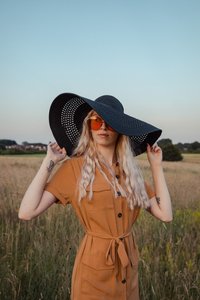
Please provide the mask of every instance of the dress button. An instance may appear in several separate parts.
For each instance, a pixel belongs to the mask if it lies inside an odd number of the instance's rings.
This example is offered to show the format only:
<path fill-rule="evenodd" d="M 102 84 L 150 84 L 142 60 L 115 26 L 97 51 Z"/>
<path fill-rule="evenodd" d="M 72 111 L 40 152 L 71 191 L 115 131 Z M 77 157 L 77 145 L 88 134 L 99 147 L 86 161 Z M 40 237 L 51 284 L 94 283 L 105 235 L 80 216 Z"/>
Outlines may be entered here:
<path fill-rule="evenodd" d="M 117 191 L 117 195 L 120 196 L 121 196 L 121 192 L 119 191 Z"/>
<path fill-rule="evenodd" d="M 118 213 L 118 217 L 121 218 L 122 217 L 122 213 Z"/>
<path fill-rule="evenodd" d="M 121 177 L 117 174 L 116 177 L 118 179 Z"/>
<path fill-rule="evenodd" d="M 126 279 L 122 279 L 124 280 L 120 281 L 124 284 L 126 283 Z"/>

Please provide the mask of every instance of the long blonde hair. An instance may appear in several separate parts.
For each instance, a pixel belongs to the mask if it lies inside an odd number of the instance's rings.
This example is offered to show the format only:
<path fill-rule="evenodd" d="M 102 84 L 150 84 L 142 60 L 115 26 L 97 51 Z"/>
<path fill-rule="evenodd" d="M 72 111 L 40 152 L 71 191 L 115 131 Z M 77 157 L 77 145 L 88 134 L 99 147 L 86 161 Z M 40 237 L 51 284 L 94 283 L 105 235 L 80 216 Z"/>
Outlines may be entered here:
<path fill-rule="evenodd" d="M 146 208 L 150 206 L 149 202 L 144 185 L 144 181 L 139 167 L 134 156 L 130 143 L 129 137 L 124 135 L 119 135 L 116 145 L 116 157 L 119 162 L 120 173 L 124 174 L 125 182 L 124 180 L 125 189 L 121 186 L 114 175 L 111 180 L 103 170 L 101 164 L 102 162 L 109 168 L 102 156 L 98 152 L 90 131 L 88 123 L 88 119 L 95 113 L 92 109 L 89 113 L 84 120 L 83 125 L 82 131 L 77 147 L 74 149 L 73 156 L 84 156 L 84 161 L 81 174 L 81 177 L 78 184 L 79 196 L 79 203 L 87 194 L 86 188 L 89 186 L 89 192 L 88 196 L 91 201 L 93 194 L 92 188 L 95 177 L 95 169 L 98 168 L 100 172 L 113 188 L 116 198 L 117 196 L 117 191 L 120 191 L 121 195 L 127 199 L 128 206 L 132 209 L 136 206 L 138 206 Z"/>

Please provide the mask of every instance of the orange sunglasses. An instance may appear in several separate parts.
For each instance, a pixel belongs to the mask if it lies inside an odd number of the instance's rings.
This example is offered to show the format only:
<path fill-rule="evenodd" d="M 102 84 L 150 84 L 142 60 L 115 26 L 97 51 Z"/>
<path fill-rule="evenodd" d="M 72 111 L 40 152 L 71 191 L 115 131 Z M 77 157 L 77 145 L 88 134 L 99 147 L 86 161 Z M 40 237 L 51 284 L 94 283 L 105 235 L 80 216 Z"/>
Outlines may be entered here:
<path fill-rule="evenodd" d="M 104 122 L 104 120 L 97 116 L 93 116 L 88 119 L 89 121 L 90 129 L 93 130 L 97 131 L 98 130 L 101 128 L 103 123 L 105 123 L 105 127 L 106 126 L 108 130 L 112 131 L 116 131 L 114 129 Z"/>

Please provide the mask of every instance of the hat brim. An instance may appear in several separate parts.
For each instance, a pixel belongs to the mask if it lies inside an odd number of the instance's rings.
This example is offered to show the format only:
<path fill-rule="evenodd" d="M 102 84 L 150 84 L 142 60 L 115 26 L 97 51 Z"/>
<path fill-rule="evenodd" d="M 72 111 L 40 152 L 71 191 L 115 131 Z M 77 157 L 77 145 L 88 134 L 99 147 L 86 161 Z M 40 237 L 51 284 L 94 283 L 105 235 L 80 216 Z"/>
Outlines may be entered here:
<path fill-rule="evenodd" d="M 130 116 L 114 109 L 111 106 L 85 98 L 75 94 L 69 93 L 64 93 L 57 96 L 52 103 L 49 112 L 49 119 L 50 127 L 55 138 L 55 139 L 60 147 L 65 147 L 68 155 L 71 156 L 73 150 L 77 145 L 78 140 L 81 134 L 83 121 L 86 116 L 91 110 L 95 110 L 105 121 L 108 124 L 117 132 L 124 135 L 129 136 L 131 142 L 131 146 L 135 154 L 138 155 L 146 151 L 147 144 L 153 145 L 160 136 L 162 132 L 162 130 L 150 124 Z"/>

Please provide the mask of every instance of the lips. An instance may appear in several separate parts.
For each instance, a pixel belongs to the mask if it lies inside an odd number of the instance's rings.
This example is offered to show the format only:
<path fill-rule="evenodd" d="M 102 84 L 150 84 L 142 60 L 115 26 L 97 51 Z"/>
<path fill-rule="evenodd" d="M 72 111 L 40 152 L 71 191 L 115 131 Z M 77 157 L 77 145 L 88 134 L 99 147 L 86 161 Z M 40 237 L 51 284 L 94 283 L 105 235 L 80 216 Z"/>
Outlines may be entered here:
<path fill-rule="evenodd" d="M 108 137 L 110 135 L 103 133 L 105 134 L 101 133 L 103 134 L 98 134 L 98 136 L 103 137 Z"/>

